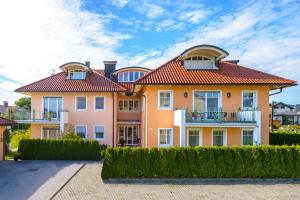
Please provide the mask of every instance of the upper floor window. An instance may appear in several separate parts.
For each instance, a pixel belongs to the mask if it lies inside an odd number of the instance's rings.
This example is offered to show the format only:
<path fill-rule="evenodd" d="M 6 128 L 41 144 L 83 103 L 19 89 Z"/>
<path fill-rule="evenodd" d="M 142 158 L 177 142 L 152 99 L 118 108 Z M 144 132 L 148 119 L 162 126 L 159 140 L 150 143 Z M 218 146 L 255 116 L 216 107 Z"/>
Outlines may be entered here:
<path fill-rule="evenodd" d="M 139 111 L 139 101 L 137 100 L 119 100 L 119 108 L 118 110 L 122 112 L 135 112 Z"/>
<path fill-rule="evenodd" d="M 69 74 L 69 78 L 72 80 L 84 80 L 86 77 L 86 72 L 81 70 L 73 70 L 75 71 L 70 71 Z"/>
<path fill-rule="evenodd" d="M 242 106 L 243 110 L 254 110 L 257 106 L 257 96 L 255 91 L 243 91 L 242 96 Z"/>
<path fill-rule="evenodd" d="M 105 105 L 104 104 L 104 97 L 95 97 L 95 110 L 98 111 L 104 110 Z"/>
<path fill-rule="evenodd" d="M 191 56 L 193 57 L 189 57 L 184 60 L 212 60 L 210 58 L 203 56 Z"/>
<path fill-rule="evenodd" d="M 43 97 L 43 118 L 54 119 L 59 119 L 60 117 L 60 113 L 62 110 L 62 98 L 60 97 Z"/>
<path fill-rule="evenodd" d="M 140 77 L 144 76 L 144 72 L 128 71 L 130 72 L 122 72 L 118 73 L 118 81 L 121 82 L 133 82 L 140 78 Z"/>
<path fill-rule="evenodd" d="M 173 91 L 159 91 L 158 103 L 159 109 L 172 109 L 173 105 Z"/>
<path fill-rule="evenodd" d="M 76 97 L 76 110 L 79 111 L 85 111 L 87 108 L 87 101 L 85 96 L 79 96 L 81 97 Z"/>

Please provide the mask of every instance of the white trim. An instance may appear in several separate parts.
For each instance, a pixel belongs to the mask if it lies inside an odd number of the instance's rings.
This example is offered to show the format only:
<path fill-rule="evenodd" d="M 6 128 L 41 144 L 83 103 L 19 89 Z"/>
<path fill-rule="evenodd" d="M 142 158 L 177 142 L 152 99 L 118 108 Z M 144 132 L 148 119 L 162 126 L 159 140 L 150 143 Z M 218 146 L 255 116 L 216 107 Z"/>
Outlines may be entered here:
<path fill-rule="evenodd" d="M 248 109 L 244 109 L 243 100 L 244 100 L 243 98 L 243 94 L 247 92 L 247 93 L 251 93 L 251 91 L 254 95 L 253 109 L 257 109 L 258 107 L 258 91 L 256 90 L 242 90 L 241 93 L 241 110 L 246 110 Z"/>
<path fill-rule="evenodd" d="M 93 138 L 96 140 L 100 141 L 104 141 L 106 139 L 105 135 L 106 136 L 105 132 L 106 134 L 106 130 L 105 125 L 101 125 L 97 124 L 98 125 L 94 125 L 93 128 Z M 96 127 L 103 127 L 103 138 L 96 138 L 96 130 L 95 132 Z"/>
<path fill-rule="evenodd" d="M 244 131 L 249 131 L 249 130 L 253 132 L 252 141 L 253 139 L 253 144 L 251 145 L 255 145 L 254 142 L 254 128 L 242 128 L 241 131 L 241 146 L 244 146 L 243 141 L 243 131 L 246 130 Z"/>
<path fill-rule="evenodd" d="M 227 146 L 227 129 L 225 128 L 212 128 L 211 135 L 211 146 L 213 146 L 213 133 L 215 130 L 218 131 L 223 131 L 223 146 Z"/>
<path fill-rule="evenodd" d="M 41 109 L 39 111 L 40 117 L 38 118 L 42 119 L 44 118 L 43 113 L 44 115 L 44 99 L 45 97 L 48 98 L 61 98 L 62 102 L 62 108 L 61 108 L 63 111 L 64 107 L 64 103 L 63 96 L 53 96 L 45 95 L 47 96 L 41 96 Z M 34 112 L 32 111 L 36 109 L 32 108 L 31 112 L 32 112 Z M 35 111 L 35 115 L 34 117 L 36 118 L 36 114 L 37 114 Z M 49 107 L 49 100 L 48 102 L 48 109 Z M 34 113 L 30 114 L 32 115 Z M 30 116 L 32 117 L 34 116 L 32 116 Z M 59 114 L 60 116 L 60 113 Z"/>
<path fill-rule="evenodd" d="M 51 125 L 41 125 L 40 128 L 41 132 L 40 130 L 40 138 L 43 139 L 44 139 L 43 134 L 43 131 L 44 127 L 58 127 L 59 132 L 60 132 L 61 134 L 59 125 L 53 125 L 49 124 Z M 48 138 L 50 137 L 46 138 L 45 139 L 50 139 Z M 49 137 L 49 132 L 48 135 Z M 58 139 L 57 137 L 56 139 Z"/>
<path fill-rule="evenodd" d="M 81 95 L 77 95 L 79 96 L 75 96 L 75 111 L 80 112 L 88 111 L 87 110 L 87 106 L 88 102 L 87 104 L 88 99 L 87 96 Z M 86 99 L 86 108 L 84 109 L 77 109 L 77 97 L 85 97 Z"/>
<path fill-rule="evenodd" d="M 117 104 L 117 112 L 128 113 L 134 113 L 141 112 L 141 100 L 139 99 L 118 99 Z M 131 110 L 130 112 L 129 107 L 129 102 L 132 101 L 133 101 L 133 103 L 136 101 L 138 101 L 138 110 Z M 124 101 L 127 101 L 128 103 L 128 110 L 125 111 L 124 108 Z M 123 101 L 123 110 L 120 110 L 119 107 L 119 102 L 122 101 Z M 134 104 L 133 105 L 134 107 Z"/>
<path fill-rule="evenodd" d="M 173 90 L 158 90 L 157 96 L 158 100 L 157 103 L 158 101 L 158 106 L 157 104 L 158 110 L 172 110 L 173 108 Z M 163 92 L 170 93 L 170 106 L 168 107 L 160 107 L 160 93 Z"/>
<path fill-rule="evenodd" d="M 158 147 L 169 147 L 173 146 L 173 128 L 158 128 L 158 135 L 157 133 L 158 139 Z M 160 130 L 171 130 L 170 140 L 170 144 L 162 144 L 161 146 L 160 141 Z"/>
<path fill-rule="evenodd" d="M 97 112 L 101 112 L 105 111 L 106 108 L 105 104 L 106 106 L 106 100 L 105 96 L 94 96 L 94 111 Z M 99 98 L 97 97 L 103 98 L 103 109 L 96 109 L 96 98 Z"/>
<path fill-rule="evenodd" d="M 192 112 L 195 112 L 194 101 L 195 101 L 194 97 L 194 93 L 197 92 L 219 92 L 218 105 L 219 103 L 218 107 L 221 108 L 222 108 L 222 90 L 192 90 Z M 205 103 L 205 113 L 207 109 L 206 102 Z M 207 96 L 207 94 L 206 96 L 205 98 L 208 99 L 206 98 Z M 207 101 L 206 99 L 205 102 L 206 100 Z"/>
<path fill-rule="evenodd" d="M 77 127 L 82 126 L 84 126 L 86 131 L 85 136 L 86 137 L 81 139 L 87 139 L 88 137 L 87 136 L 88 134 L 87 129 L 87 125 L 75 125 L 75 131 L 74 129 L 76 136 L 77 134 Z"/>
<path fill-rule="evenodd" d="M 187 128 L 187 145 L 185 146 L 190 146 L 189 143 L 189 133 L 190 135 L 189 131 L 192 130 L 196 130 L 200 132 L 198 132 L 199 134 L 199 146 L 203 146 L 203 129 L 201 128 Z"/>

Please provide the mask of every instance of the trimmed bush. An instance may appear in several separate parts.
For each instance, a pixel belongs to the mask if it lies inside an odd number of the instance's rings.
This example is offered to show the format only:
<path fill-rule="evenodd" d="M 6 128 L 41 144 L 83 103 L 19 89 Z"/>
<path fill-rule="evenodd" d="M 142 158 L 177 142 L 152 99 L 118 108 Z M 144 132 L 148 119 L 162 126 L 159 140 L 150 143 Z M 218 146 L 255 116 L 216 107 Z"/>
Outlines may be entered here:
<path fill-rule="evenodd" d="M 19 146 L 19 151 L 22 159 L 27 160 L 99 160 L 100 158 L 99 149 L 99 145 L 97 141 L 93 140 L 65 140 L 43 139 L 21 139 Z"/>
<path fill-rule="evenodd" d="M 300 134 L 296 133 L 270 133 L 270 145 L 295 145 L 300 144 Z"/>
<path fill-rule="evenodd" d="M 144 148 L 132 148 L 126 147 L 108 148 L 106 152 L 101 175 L 103 179 L 116 178 L 178 178 L 182 177 L 187 178 L 300 178 L 300 146 L 262 146 L 258 147 L 248 146 L 246 147 L 206 147 L 164 148 L 157 149 L 157 148 L 148 149 Z"/>

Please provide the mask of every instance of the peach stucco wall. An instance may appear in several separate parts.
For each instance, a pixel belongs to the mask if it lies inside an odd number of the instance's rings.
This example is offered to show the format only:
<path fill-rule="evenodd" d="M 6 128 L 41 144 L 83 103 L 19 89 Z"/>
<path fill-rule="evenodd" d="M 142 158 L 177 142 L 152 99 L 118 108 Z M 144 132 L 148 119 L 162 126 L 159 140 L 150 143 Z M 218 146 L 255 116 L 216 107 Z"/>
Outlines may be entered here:
<path fill-rule="evenodd" d="M 87 137 L 90 139 L 94 139 L 94 125 L 100 125 L 104 126 L 105 130 L 105 139 L 98 142 L 112 145 L 113 119 L 113 100 L 112 93 L 106 92 L 108 93 L 100 93 L 102 92 L 94 93 L 81 93 L 65 92 L 63 93 L 35 93 L 31 94 L 32 100 L 32 109 L 36 109 L 37 111 L 41 111 L 43 107 L 42 102 L 42 97 L 52 96 L 63 97 L 63 109 L 69 111 L 69 124 L 76 125 L 87 125 Z M 76 111 L 76 96 L 87 96 L 87 111 Z M 95 105 L 95 96 L 104 96 L 105 102 L 105 107 L 104 111 L 95 111 L 94 107 Z M 32 137 L 41 137 L 41 125 L 32 124 Z"/>
<path fill-rule="evenodd" d="M 0 161 L 3 160 L 4 160 L 4 133 L 5 127 L 0 126 Z"/>
<path fill-rule="evenodd" d="M 186 108 L 192 111 L 192 104 L 193 90 L 217 90 L 221 91 L 222 110 L 236 110 L 242 107 L 242 91 L 247 90 L 253 90 L 257 92 L 258 108 L 261 112 L 261 120 L 262 125 L 261 130 L 261 140 L 262 144 L 269 144 L 269 138 L 269 90 L 269 86 L 179 86 L 164 85 L 160 86 L 145 86 L 144 93 L 147 98 L 147 105 L 146 110 L 147 114 L 146 127 L 146 143 L 148 147 L 156 147 L 158 144 L 158 128 L 173 128 L 173 144 L 178 147 L 179 143 L 179 128 L 174 126 L 173 125 L 173 110 L 158 110 L 158 90 L 173 90 L 173 109 Z M 227 128 L 228 145 L 232 146 L 241 144 L 241 128 Z M 211 145 L 211 132 L 210 128 L 203 128 L 203 145 Z M 184 92 L 188 92 L 188 97 L 184 98 Z M 227 92 L 231 92 L 231 97 L 227 98 Z"/>

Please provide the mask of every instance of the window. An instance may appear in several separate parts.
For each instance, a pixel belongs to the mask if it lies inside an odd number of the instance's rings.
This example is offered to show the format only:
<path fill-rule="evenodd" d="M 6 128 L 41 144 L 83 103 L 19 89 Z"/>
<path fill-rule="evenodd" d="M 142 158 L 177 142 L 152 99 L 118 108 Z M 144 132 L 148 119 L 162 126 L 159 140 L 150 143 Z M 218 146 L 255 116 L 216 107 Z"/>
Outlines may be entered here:
<path fill-rule="evenodd" d="M 121 82 L 133 82 L 140 78 L 140 77 L 144 76 L 144 72 L 130 71 L 128 72 L 120 72 L 118 75 L 118 81 Z"/>
<path fill-rule="evenodd" d="M 161 129 L 157 130 L 159 131 L 159 146 L 165 147 L 173 145 L 172 144 L 172 129 L 168 128 L 166 129 Z"/>
<path fill-rule="evenodd" d="M 118 102 L 119 107 L 119 111 L 122 112 L 138 112 L 139 110 L 139 101 L 137 100 L 119 100 L 119 104 Z"/>
<path fill-rule="evenodd" d="M 95 131 L 94 129 L 95 137 L 96 139 L 103 140 L 104 138 L 104 126 L 95 126 Z"/>
<path fill-rule="evenodd" d="M 119 145 L 138 145 L 140 143 L 139 132 L 139 127 L 135 125 L 130 125 L 126 126 L 119 126 L 118 129 L 118 137 Z"/>
<path fill-rule="evenodd" d="M 159 109 L 172 109 L 173 105 L 173 92 L 171 91 L 159 91 L 159 96 L 158 101 Z"/>
<path fill-rule="evenodd" d="M 212 60 L 210 58 L 203 56 L 191 56 L 193 57 L 189 57 L 184 60 Z"/>
<path fill-rule="evenodd" d="M 193 110 L 197 112 L 214 112 L 219 111 L 220 106 L 221 108 L 221 103 L 220 92 L 218 91 L 195 91 L 194 94 Z"/>
<path fill-rule="evenodd" d="M 256 100 L 257 102 L 256 97 L 256 92 L 243 92 L 242 95 L 242 104 L 243 110 L 254 110 L 257 106 Z"/>
<path fill-rule="evenodd" d="M 226 134 L 224 130 L 213 130 L 213 139 L 212 137 L 213 142 L 213 146 L 222 146 L 226 145 Z"/>
<path fill-rule="evenodd" d="M 81 110 L 86 110 L 87 108 L 87 106 L 86 97 L 76 97 L 76 110 L 80 111 Z"/>
<path fill-rule="evenodd" d="M 71 80 L 84 80 L 86 77 L 86 72 L 84 71 L 79 70 L 75 70 L 70 72 L 69 71 L 69 76 Z"/>
<path fill-rule="evenodd" d="M 188 132 L 188 145 L 193 147 L 202 145 L 201 142 L 201 130 L 199 129 L 189 129 Z"/>
<path fill-rule="evenodd" d="M 76 126 L 75 130 L 76 134 L 82 138 L 87 138 L 87 126 L 83 125 L 80 125 Z"/>
<path fill-rule="evenodd" d="M 242 132 L 242 144 L 245 145 L 253 145 L 253 132 L 255 132 L 251 129 L 244 129 Z"/>
<path fill-rule="evenodd" d="M 95 97 L 95 110 L 104 110 L 104 97 Z"/>
<path fill-rule="evenodd" d="M 62 98 L 60 97 L 43 97 L 43 118 L 46 119 L 59 119 L 60 117 L 60 113 L 62 110 Z"/>
<path fill-rule="evenodd" d="M 43 127 L 42 132 L 42 138 L 45 139 L 57 139 L 59 136 L 60 131 L 59 127 Z"/>

